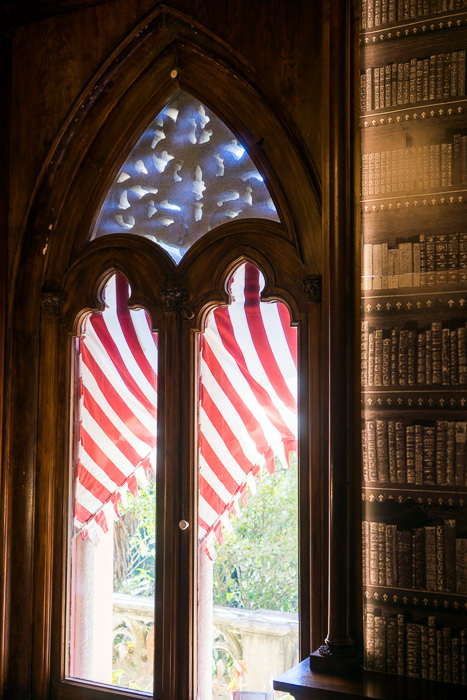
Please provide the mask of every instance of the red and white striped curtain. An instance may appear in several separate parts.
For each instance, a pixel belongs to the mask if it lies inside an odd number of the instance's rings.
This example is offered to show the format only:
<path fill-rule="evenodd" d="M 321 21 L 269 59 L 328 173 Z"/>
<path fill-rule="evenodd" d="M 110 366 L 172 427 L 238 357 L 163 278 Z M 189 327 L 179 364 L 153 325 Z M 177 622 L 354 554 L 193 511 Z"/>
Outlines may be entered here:
<path fill-rule="evenodd" d="M 247 489 L 255 490 L 255 476 L 261 476 L 263 465 L 273 474 L 277 458 L 286 467 L 290 451 L 297 450 L 297 329 L 291 327 L 289 313 L 282 303 L 260 303 L 260 290 L 264 281 L 259 271 L 253 264 L 246 264 L 237 269 L 230 283 L 231 304 L 225 307 L 219 307 L 209 314 L 205 333 L 200 337 L 201 351 L 199 460 L 199 533 L 203 547 L 212 558 L 215 541 L 222 543 L 222 527 L 229 527 L 231 513 L 239 515 L 239 502 L 246 506 Z"/>
<path fill-rule="evenodd" d="M 253 264 L 239 267 L 230 282 L 231 304 L 210 312 L 205 333 L 199 337 L 201 357 L 199 451 L 199 535 L 203 548 L 212 556 L 215 542 L 222 542 L 222 526 L 228 527 L 231 513 L 238 514 L 239 501 L 245 505 L 248 487 L 253 490 L 264 466 L 272 473 L 277 458 L 286 466 L 290 450 L 296 450 L 297 419 L 296 329 L 290 327 L 290 317 L 284 305 L 260 303 L 261 274 Z M 152 334 L 147 314 L 142 310 L 128 311 L 129 288 L 125 279 L 117 274 L 108 283 L 105 290 L 106 310 L 101 314 L 94 314 L 87 319 L 85 333 L 80 340 L 80 431 L 79 454 L 75 483 L 75 531 L 97 542 L 98 526 L 107 531 L 107 518 L 118 518 L 117 502 L 124 501 L 128 491 L 137 494 L 138 482 L 145 484 L 148 468 L 155 472 L 157 413 L 157 337 Z"/>

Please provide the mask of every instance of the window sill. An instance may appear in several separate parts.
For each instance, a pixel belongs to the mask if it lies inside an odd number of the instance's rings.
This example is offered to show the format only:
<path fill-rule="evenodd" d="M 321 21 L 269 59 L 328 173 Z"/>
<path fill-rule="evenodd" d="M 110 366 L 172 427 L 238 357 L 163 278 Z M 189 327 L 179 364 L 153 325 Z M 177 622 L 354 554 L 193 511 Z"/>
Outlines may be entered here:
<path fill-rule="evenodd" d="M 289 670 L 273 681 L 273 686 L 275 690 L 287 692 L 298 700 L 355 700 L 360 699 L 381 700 L 436 700 L 466 700 L 466 688 L 463 686 L 392 675 L 370 671 L 360 670 L 348 676 L 340 676 L 314 672 L 310 671 L 308 658 L 301 663 Z"/>

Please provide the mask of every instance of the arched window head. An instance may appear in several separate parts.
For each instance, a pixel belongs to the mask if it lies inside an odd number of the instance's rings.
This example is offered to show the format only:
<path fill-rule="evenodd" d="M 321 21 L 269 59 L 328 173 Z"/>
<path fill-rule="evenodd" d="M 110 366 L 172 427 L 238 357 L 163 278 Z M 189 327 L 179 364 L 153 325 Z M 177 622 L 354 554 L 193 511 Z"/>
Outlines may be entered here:
<path fill-rule="evenodd" d="M 93 238 L 116 233 L 131 233 L 145 237 L 163 247 L 177 264 L 194 243 L 211 230 L 233 219 L 260 218 L 279 221 L 277 211 L 263 179 L 243 146 L 225 124 L 210 110 L 189 94 L 178 90 L 141 136 L 123 165 L 106 198 L 93 234 Z"/>

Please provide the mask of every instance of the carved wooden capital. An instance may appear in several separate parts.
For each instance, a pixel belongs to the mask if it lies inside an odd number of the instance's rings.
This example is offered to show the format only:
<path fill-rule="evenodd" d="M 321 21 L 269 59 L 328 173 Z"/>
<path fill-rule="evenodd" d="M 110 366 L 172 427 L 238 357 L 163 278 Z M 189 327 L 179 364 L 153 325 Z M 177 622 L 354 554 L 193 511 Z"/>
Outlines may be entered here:
<path fill-rule="evenodd" d="M 303 281 L 303 285 L 307 298 L 308 302 L 313 303 L 321 303 L 322 297 L 322 281 L 321 276 L 317 275 L 312 275 L 306 277 Z"/>
<path fill-rule="evenodd" d="M 174 287 L 170 287 L 161 291 L 159 296 L 165 307 L 166 312 L 184 313 L 186 317 L 191 318 L 193 314 L 190 309 L 188 302 L 188 292 L 184 289 Z"/>
<path fill-rule="evenodd" d="M 64 294 L 60 291 L 43 291 L 40 298 L 41 306 L 43 312 L 46 317 L 60 317 L 61 309 L 64 299 Z"/>

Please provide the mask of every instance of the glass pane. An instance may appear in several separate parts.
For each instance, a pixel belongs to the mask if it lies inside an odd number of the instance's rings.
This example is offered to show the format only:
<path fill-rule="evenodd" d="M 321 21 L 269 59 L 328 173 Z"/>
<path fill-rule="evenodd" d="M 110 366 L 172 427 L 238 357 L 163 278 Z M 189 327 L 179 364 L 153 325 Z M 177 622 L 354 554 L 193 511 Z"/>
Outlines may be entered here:
<path fill-rule="evenodd" d="M 204 334 L 200 338 L 199 519 L 198 644 L 198 694 L 201 700 L 231 698 L 234 691 L 272 692 L 272 679 L 298 662 L 298 497 L 297 474 L 297 337 L 295 328 L 291 328 L 289 312 L 282 303 L 260 303 L 260 290 L 265 285 L 261 273 L 250 263 L 237 269 L 230 281 L 231 304 L 210 312 Z"/>
<path fill-rule="evenodd" d="M 279 221 L 277 212 L 262 177 L 244 148 L 229 129 L 215 114 L 193 97 L 179 90 L 142 135 L 121 169 L 105 200 L 93 238 L 112 233 L 130 233 L 146 237 L 164 248 L 177 264 L 191 246 L 210 230 L 235 218 L 261 218 Z"/>
<path fill-rule="evenodd" d="M 157 404 L 157 338 L 152 332 L 147 314 L 142 310 L 129 310 L 127 306 L 130 290 L 123 276 L 114 275 L 105 287 L 105 312 L 92 314 L 86 321 L 85 330 L 79 341 L 79 391 L 77 456 L 73 468 L 74 523 L 71 546 L 69 647 L 70 651 L 68 675 L 75 678 L 151 692 L 153 684 L 155 548 L 155 492 Z"/>

